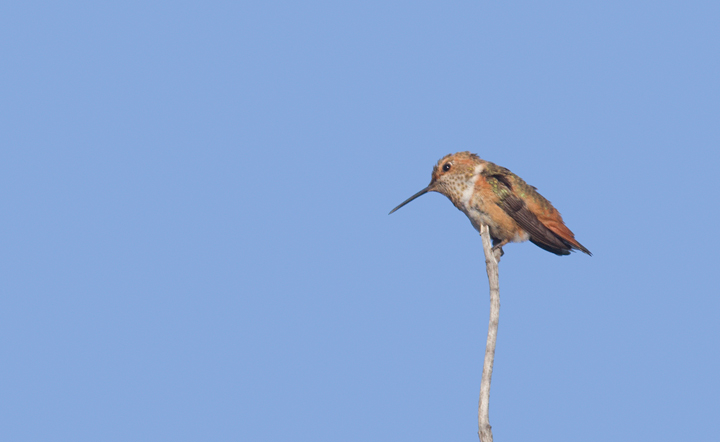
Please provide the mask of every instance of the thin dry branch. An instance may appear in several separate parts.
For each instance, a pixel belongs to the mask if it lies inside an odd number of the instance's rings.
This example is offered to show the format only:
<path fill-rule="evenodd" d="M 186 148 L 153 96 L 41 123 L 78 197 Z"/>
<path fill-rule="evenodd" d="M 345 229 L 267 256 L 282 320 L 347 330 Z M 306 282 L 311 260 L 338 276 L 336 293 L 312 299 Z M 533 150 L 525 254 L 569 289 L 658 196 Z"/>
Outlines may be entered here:
<path fill-rule="evenodd" d="M 488 226 L 483 224 L 481 228 L 481 233 L 490 290 L 490 317 L 481 384 L 478 413 L 478 424 L 479 428 L 478 435 L 481 442 L 494 442 L 489 418 L 489 399 L 499 319 L 499 278 L 498 265 L 502 249 L 493 250 Z"/>

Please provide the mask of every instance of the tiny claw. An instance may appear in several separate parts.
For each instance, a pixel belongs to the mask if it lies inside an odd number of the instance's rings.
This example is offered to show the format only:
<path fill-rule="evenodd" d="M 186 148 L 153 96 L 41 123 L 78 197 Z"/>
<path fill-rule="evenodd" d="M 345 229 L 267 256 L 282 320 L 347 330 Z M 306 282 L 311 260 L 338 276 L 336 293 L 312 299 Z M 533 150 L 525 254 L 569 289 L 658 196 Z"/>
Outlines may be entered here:
<path fill-rule="evenodd" d="M 502 245 L 497 245 L 493 247 L 492 248 L 493 253 L 495 256 L 497 261 L 499 262 L 501 257 L 504 255 L 504 251 L 502 247 Z"/>

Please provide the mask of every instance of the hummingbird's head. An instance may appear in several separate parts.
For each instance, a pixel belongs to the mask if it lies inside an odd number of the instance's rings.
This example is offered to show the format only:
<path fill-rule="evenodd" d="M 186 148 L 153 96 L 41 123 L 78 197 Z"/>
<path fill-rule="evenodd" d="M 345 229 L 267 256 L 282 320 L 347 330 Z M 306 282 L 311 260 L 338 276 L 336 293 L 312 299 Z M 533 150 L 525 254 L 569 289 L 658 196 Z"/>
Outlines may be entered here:
<path fill-rule="evenodd" d="M 433 191 L 446 195 L 457 207 L 463 194 L 466 190 L 474 185 L 474 177 L 476 173 L 476 168 L 481 162 L 480 158 L 475 154 L 468 152 L 459 152 L 454 154 L 450 154 L 440 159 L 433 169 L 431 181 L 429 185 L 402 203 L 389 213 L 392 213 L 416 198 L 426 193 Z"/>

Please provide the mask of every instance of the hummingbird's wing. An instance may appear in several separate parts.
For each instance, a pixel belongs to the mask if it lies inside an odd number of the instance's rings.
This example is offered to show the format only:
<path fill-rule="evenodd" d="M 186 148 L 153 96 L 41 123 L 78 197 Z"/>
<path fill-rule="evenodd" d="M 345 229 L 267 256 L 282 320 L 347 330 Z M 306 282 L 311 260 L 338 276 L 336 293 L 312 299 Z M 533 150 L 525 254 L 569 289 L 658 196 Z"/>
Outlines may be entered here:
<path fill-rule="evenodd" d="M 536 188 L 527 184 L 524 180 L 507 169 L 489 162 L 485 162 L 484 173 L 488 183 L 496 197 L 495 203 L 522 228 L 529 236 L 530 241 L 543 249 L 559 255 L 568 255 L 572 249 L 580 250 L 589 255 L 592 254 L 574 238 L 574 234 L 565 225 L 560 214 L 547 199 L 538 193 Z"/>
<path fill-rule="evenodd" d="M 522 179 L 505 168 L 495 165 L 492 169 L 488 168 L 489 175 L 488 180 L 498 198 L 496 202 L 500 208 L 512 218 L 522 229 L 528 233 L 530 241 L 547 251 L 560 255 L 568 255 L 574 247 L 588 253 L 590 252 L 575 241 L 572 232 L 565 226 L 559 213 L 534 187 L 527 184 Z"/>
<path fill-rule="evenodd" d="M 499 206 L 524 230 L 529 234 L 531 242 L 548 251 L 560 255 L 569 255 L 572 246 L 565 241 L 542 223 L 534 213 L 530 210 L 522 199 L 510 193 L 500 200 Z"/>

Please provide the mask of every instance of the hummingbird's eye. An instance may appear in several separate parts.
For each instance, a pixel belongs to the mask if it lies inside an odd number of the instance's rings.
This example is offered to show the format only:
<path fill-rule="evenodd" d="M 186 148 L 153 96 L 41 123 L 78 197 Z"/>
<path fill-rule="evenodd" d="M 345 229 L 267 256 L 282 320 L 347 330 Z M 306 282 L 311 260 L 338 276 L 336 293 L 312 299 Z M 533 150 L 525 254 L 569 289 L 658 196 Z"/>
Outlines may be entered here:
<path fill-rule="evenodd" d="M 451 168 L 451 164 L 449 163 L 445 163 L 443 166 L 443 171 L 447 172 Z"/>

